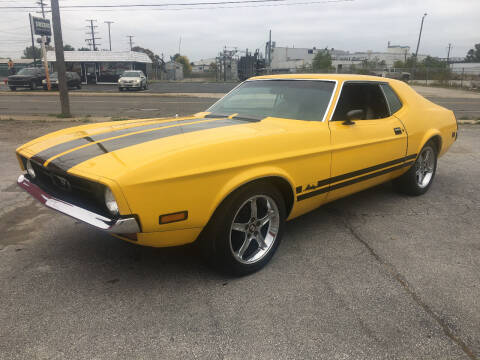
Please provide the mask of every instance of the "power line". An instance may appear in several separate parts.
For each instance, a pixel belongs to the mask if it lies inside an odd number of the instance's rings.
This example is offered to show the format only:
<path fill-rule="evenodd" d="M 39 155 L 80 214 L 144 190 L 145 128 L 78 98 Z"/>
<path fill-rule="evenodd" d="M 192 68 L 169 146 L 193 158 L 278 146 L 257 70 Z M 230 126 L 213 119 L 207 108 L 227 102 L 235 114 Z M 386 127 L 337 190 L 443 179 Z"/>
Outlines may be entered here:
<path fill-rule="evenodd" d="M 153 8 L 158 7 L 181 6 L 193 6 L 216 5 L 227 5 L 253 3 L 272 3 L 285 2 L 288 0 L 242 0 L 238 1 L 229 1 L 207 2 L 185 3 L 177 3 L 155 4 L 126 4 L 104 5 L 65 5 L 60 8 L 64 9 L 103 8 Z M 323 1 L 314 1 L 306 2 L 303 4 L 318 3 L 329 3 L 352 2 L 356 0 L 325 0 Z M 0 6 L 0 9 L 30 9 L 35 8 L 32 6 Z"/>

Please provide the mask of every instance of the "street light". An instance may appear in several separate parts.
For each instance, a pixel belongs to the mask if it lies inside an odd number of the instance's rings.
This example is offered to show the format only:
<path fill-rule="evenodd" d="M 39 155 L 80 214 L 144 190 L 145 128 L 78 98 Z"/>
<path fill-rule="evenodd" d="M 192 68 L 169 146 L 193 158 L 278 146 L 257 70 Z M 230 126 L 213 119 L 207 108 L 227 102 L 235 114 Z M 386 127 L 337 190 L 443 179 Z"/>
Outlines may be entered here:
<path fill-rule="evenodd" d="M 420 45 L 421 35 L 422 33 L 424 20 L 427 15 L 427 13 L 424 13 L 424 14 L 422 17 L 420 30 L 417 44 L 414 61 L 413 62 L 413 75 L 415 78 L 416 65 L 418 57 L 419 43 Z"/>
<path fill-rule="evenodd" d="M 415 59 L 417 59 L 418 55 L 419 46 L 421 38 L 421 34 L 422 34 L 424 20 L 427 15 L 427 13 L 424 13 L 424 15 L 422 17 L 420 30 L 417 45 L 415 55 Z"/>

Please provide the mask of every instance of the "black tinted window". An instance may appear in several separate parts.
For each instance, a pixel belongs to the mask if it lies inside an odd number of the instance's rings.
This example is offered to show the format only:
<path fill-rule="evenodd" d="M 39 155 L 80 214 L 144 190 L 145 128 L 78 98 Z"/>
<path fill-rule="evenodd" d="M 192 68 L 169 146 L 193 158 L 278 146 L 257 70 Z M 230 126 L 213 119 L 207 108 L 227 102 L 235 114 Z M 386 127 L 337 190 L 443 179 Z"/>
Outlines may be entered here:
<path fill-rule="evenodd" d="M 388 108 L 383 94 L 378 84 L 376 83 L 360 83 L 350 82 L 344 84 L 342 90 L 335 112 L 332 118 L 333 121 L 342 121 L 347 119 L 347 113 L 352 110 L 363 110 L 363 115 L 362 119 L 364 120 L 385 118 L 389 116 Z"/>
<path fill-rule="evenodd" d="M 402 106 L 402 104 L 398 97 L 391 87 L 387 84 L 381 84 L 381 86 L 387 99 L 390 109 L 391 114 L 393 114 L 399 110 Z"/>

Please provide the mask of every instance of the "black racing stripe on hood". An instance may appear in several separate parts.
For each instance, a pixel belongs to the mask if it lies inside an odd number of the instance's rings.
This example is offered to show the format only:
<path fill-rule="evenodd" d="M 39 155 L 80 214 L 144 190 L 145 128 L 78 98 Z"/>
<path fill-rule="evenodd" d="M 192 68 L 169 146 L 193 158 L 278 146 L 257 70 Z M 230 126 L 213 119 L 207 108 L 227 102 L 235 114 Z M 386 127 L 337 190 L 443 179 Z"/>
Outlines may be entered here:
<path fill-rule="evenodd" d="M 195 121 L 204 120 L 203 118 L 194 118 L 196 119 L 170 121 L 151 124 L 151 123 L 136 126 L 124 129 L 120 129 L 98 134 L 85 137 L 69 141 L 53 146 L 42 151 L 32 157 L 32 160 L 42 165 L 50 158 L 64 152 L 89 143 L 103 140 L 112 137 L 133 133 L 139 131 L 152 129 L 179 124 Z"/>
<path fill-rule="evenodd" d="M 108 140 L 70 152 L 55 159 L 48 164 L 48 168 L 65 171 L 83 162 L 95 157 L 124 148 L 159 139 L 172 136 L 198 131 L 246 123 L 243 121 L 228 119 L 222 119 L 213 121 L 197 123 L 186 125 L 155 130 L 148 132 L 135 134 L 120 138 Z"/>

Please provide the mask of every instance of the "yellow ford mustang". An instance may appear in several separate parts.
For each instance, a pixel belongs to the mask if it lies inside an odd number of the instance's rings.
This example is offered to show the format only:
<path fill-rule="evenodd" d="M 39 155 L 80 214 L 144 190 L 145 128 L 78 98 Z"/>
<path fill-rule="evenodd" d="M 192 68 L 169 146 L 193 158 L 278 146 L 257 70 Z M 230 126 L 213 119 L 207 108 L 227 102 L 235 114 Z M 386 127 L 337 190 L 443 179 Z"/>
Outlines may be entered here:
<path fill-rule="evenodd" d="M 18 148 L 17 156 L 24 174 L 19 177 L 18 184 L 45 205 L 136 244 L 159 247 L 187 244 L 199 239 L 203 249 L 215 263 L 228 271 L 240 274 L 256 271 L 267 263 L 279 245 L 286 221 L 295 218 L 328 202 L 392 179 L 399 190 L 412 195 L 424 194 L 432 184 L 438 157 L 445 153 L 457 137 L 457 124 L 453 113 L 425 99 L 401 81 L 370 76 L 305 74 L 255 77 L 241 84 L 204 112 L 182 118 L 137 120 L 84 125 L 58 131 L 36 139 Z"/>

